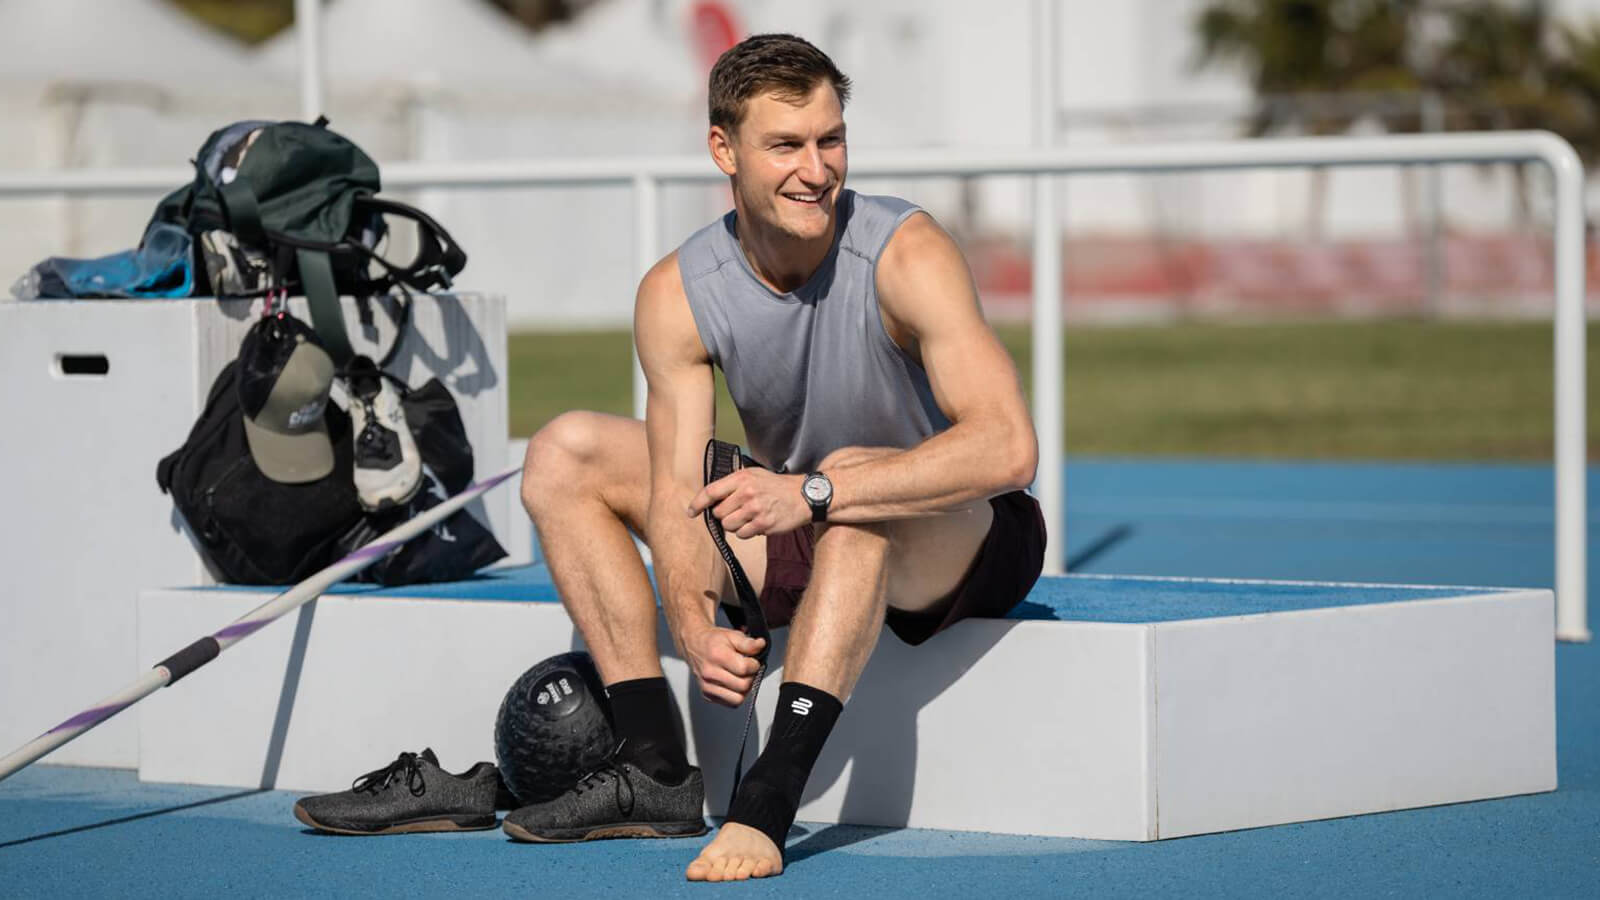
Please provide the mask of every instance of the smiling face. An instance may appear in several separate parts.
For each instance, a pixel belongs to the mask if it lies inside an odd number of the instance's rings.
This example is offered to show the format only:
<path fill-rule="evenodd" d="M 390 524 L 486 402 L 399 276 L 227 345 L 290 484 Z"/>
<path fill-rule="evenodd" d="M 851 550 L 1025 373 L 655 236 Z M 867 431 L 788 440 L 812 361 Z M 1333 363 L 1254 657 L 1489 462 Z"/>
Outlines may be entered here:
<path fill-rule="evenodd" d="M 802 98 L 769 91 L 747 100 L 741 121 L 731 129 L 713 125 L 709 139 L 712 154 L 719 167 L 731 177 L 736 209 L 744 224 L 794 240 L 831 242 L 837 201 L 845 180 L 848 162 L 841 100 L 831 85 L 822 81 Z"/>

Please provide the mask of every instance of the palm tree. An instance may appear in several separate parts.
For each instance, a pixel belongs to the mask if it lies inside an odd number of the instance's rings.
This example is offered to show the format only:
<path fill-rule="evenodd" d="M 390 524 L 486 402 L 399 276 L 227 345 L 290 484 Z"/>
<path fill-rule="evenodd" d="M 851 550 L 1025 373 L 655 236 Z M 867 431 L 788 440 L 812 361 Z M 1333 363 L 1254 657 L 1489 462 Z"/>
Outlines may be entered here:
<path fill-rule="evenodd" d="M 1323 104 L 1293 102 L 1298 97 L 1345 92 L 1371 93 L 1415 90 L 1419 85 L 1412 62 L 1414 21 L 1421 6 L 1419 0 L 1216 0 L 1202 10 L 1195 21 L 1201 48 L 1195 66 L 1233 65 L 1245 68 L 1258 102 L 1246 132 L 1255 137 L 1292 127 L 1313 134 L 1339 133 L 1348 128 L 1355 114 Z"/>
<path fill-rule="evenodd" d="M 1472 129 L 1500 129 L 1538 127 L 1545 122 L 1551 109 L 1550 76 L 1554 68 L 1554 24 L 1545 2 L 1508 3 L 1479 1 L 1452 6 L 1448 16 L 1449 35 L 1433 52 L 1428 80 L 1450 101 L 1450 121 L 1453 127 Z"/>
<path fill-rule="evenodd" d="M 1195 68 L 1228 65 L 1244 68 L 1255 94 L 1255 105 L 1244 131 L 1252 137 L 1291 130 L 1311 134 L 1344 133 L 1360 115 L 1360 105 L 1328 101 L 1329 95 L 1416 92 L 1421 86 L 1414 63 L 1414 25 L 1421 7 L 1419 0 L 1213 0 L 1195 19 L 1200 46 Z M 1308 226 L 1312 234 L 1321 234 L 1326 188 L 1325 172 L 1318 168 L 1313 177 Z M 1408 131 L 1417 127 L 1414 116 L 1397 124 Z"/>
<path fill-rule="evenodd" d="M 258 44 L 293 24 L 294 0 L 167 0 L 204 23 L 247 43 Z M 546 25 L 569 20 L 596 0 L 487 0 L 529 29 L 538 30 Z"/>
<path fill-rule="evenodd" d="M 1428 78 L 1445 99 L 1449 127 L 1480 130 L 1546 128 L 1582 143 L 1582 133 L 1593 130 L 1597 94 L 1585 95 L 1585 84 L 1600 84 L 1600 68 L 1595 68 L 1594 29 L 1560 29 L 1543 0 L 1516 3 L 1481 0 L 1452 6 L 1448 14 L 1449 34 L 1434 51 Z M 1529 216 L 1527 164 L 1514 165 L 1518 218 L 1525 223 Z M 1587 70 L 1574 60 L 1588 54 Z"/>
<path fill-rule="evenodd" d="M 247 44 L 259 44 L 291 25 L 294 17 L 293 0 L 168 0 L 173 4 L 203 23 Z"/>
<path fill-rule="evenodd" d="M 1565 114 L 1565 120 L 1557 130 L 1573 144 L 1590 167 L 1600 158 L 1600 20 L 1592 19 L 1580 25 L 1561 24 L 1558 29 L 1558 60 L 1551 79 L 1554 87 L 1563 94 L 1572 106 Z"/>

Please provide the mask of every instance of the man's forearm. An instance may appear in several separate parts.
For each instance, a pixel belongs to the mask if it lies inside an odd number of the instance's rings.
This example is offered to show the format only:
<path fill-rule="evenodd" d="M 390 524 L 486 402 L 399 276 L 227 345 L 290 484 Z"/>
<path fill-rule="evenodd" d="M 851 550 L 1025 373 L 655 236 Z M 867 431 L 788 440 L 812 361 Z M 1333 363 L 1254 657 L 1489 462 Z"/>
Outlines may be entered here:
<path fill-rule="evenodd" d="M 911 449 L 864 454 L 853 458 L 848 453 L 834 469 L 824 468 L 834 486 L 834 498 L 828 513 L 829 522 L 853 523 L 917 517 L 959 509 L 998 494 L 1027 487 L 1033 479 L 1038 450 L 1031 426 L 969 422 L 955 424 Z"/>
<path fill-rule="evenodd" d="M 703 524 L 684 515 L 689 499 L 662 498 L 652 502 L 647 528 L 656 578 L 664 613 L 675 642 L 688 629 L 713 626 L 715 622 L 715 608 L 720 591 L 715 581 L 714 548 L 708 538 L 701 534 Z"/>

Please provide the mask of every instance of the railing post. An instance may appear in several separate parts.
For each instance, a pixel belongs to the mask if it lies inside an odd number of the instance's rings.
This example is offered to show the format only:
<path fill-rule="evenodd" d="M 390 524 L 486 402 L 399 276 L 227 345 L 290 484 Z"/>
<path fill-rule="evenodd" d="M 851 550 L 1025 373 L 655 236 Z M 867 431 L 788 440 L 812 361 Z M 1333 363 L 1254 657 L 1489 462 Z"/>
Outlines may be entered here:
<path fill-rule="evenodd" d="M 1445 270 L 1442 172 L 1440 164 L 1430 163 L 1423 167 L 1425 234 L 1425 284 L 1424 311 L 1432 317 L 1441 314 L 1445 298 Z M 1444 128 L 1444 115 L 1443 104 L 1438 94 L 1430 90 L 1421 94 L 1421 122 L 1424 133 L 1435 134 L 1442 133 Z"/>
<path fill-rule="evenodd" d="M 1554 235 L 1556 292 L 1554 348 L 1555 384 L 1555 548 L 1556 638 L 1571 641 L 1587 641 L 1592 637 L 1587 625 L 1586 496 L 1586 407 L 1585 358 L 1586 354 L 1584 184 L 1581 164 L 1572 148 L 1563 142 L 1544 155 L 1553 175 L 1556 210 Z"/>
<path fill-rule="evenodd" d="M 321 22 L 321 0 L 294 0 L 294 24 L 297 38 L 300 69 L 300 106 L 302 119 L 307 122 L 313 121 L 323 113 L 323 63 L 324 59 Z"/>
<path fill-rule="evenodd" d="M 640 280 L 660 258 L 659 239 L 659 185 L 655 177 L 646 173 L 634 175 L 633 184 L 636 222 L 635 227 L 636 268 Z M 632 355 L 633 363 L 632 395 L 634 416 L 642 421 L 645 417 L 647 394 L 647 385 L 635 348 Z"/>
<path fill-rule="evenodd" d="M 1061 307 L 1061 239 L 1058 207 L 1058 176 L 1043 174 L 1034 177 L 1032 364 L 1033 409 L 1039 452 L 1034 488 L 1047 528 L 1043 574 L 1054 575 L 1065 572 L 1064 457 L 1062 388 L 1064 372 Z M 1058 25 L 1055 0 L 1035 0 L 1035 91 L 1036 143 L 1041 147 L 1053 146 L 1058 109 L 1055 59 Z"/>

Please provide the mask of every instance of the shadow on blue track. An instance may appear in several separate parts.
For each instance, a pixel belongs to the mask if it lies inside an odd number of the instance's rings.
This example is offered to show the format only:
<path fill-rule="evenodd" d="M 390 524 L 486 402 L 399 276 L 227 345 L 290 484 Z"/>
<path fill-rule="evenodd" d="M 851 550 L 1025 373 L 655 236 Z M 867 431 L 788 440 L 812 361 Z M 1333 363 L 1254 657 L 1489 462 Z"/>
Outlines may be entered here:
<path fill-rule="evenodd" d="M 802 825 L 791 830 L 784 855 L 786 867 L 823 853 L 841 849 L 848 846 L 903 830 L 904 829 L 833 824 L 833 825 L 816 826 L 816 830 L 806 835 Z M 804 836 L 796 842 L 796 831 L 800 831 Z"/>
<path fill-rule="evenodd" d="M 1077 572 L 1114 547 L 1133 536 L 1135 527 L 1128 523 L 1121 523 L 1109 529 L 1095 540 L 1069 557 L 1066 563 L 1066 571 Z"/>
<path fill-rule="evenodd" d="M 267 793 L 266 789 L 253 789 L 228 794 L 193 802 L 119 817 L 104 821 L 29 836 L 0 843 L 0 850 L 15 846 L 129 823 L 158 816 L 181 812 L 214 804 L 223 803 L 258 794 Z"/>

